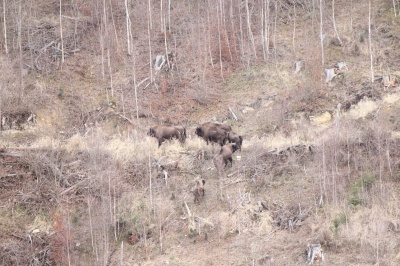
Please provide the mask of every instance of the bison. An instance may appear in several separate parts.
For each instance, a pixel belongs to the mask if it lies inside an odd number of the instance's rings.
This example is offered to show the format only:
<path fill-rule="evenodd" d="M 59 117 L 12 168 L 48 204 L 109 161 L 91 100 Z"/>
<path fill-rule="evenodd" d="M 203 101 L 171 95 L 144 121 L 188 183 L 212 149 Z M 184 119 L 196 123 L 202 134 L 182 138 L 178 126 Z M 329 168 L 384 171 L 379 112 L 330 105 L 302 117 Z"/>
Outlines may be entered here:
<path fill-rule="evenodd" d="M 238 150 L 238 146 L 234 143 L 231 143 L 224 145 L 221 149 L 219 153 L 214 156 L 213 161 L 214 164 L 217 170 L 219 176 L 222 172 L 223 168 L 227 166 L 228 162 L 230 162 L 232 167 L 232 162 L 233 162 L 232 158 L 232 154 L 236 151 Z"/>
<path fill-rule="evenodd" d="M 228 132 L 228 134 L 227 139 L 229 143 L 235 143 L 240 151 L 241 151 L 241 149 L 243 141 L 243 137 L 233 132 Z"/>
<path fill-rule="evenodd" d="M 228 125 L 221 124 L 212 122 L 206 122 L 196 128 L 195 134 L 200 137 L 204 139 L 207 143 L 211 142 L 218 143 L 221 147 L 226 143 L 228 135 L 228 133 L 232 130 L 230 126 Z"/>
<path fill-rule="evenodd" d="M 165 140 L 178 139 L 181 143 L 185 143 L 186 139 L 186 129 L 182 126 L 159 125 L 158 125 L 150 127 L 148 134 L 149 136 L 154 137 L 158 140 L 158 147 L 162 146 L 161 145 Z"/>
<path fill-rule="evenodd" d="M 194 185 L 191 191 L 194 195 L 194 203 L 199 203 L 201 197 L 204 197 L 205 193 L 204 187 L 205 183 L 205 180 L 200 177 L 197 177 L 194 181 Z"/>

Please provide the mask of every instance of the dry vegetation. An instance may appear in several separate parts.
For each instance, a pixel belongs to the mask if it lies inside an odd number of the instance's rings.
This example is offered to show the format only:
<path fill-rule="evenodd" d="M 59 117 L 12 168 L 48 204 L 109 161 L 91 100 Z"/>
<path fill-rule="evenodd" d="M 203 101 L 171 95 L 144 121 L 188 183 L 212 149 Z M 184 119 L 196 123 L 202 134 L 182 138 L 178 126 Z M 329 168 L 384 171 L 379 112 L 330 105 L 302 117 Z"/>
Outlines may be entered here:
<path fill-rule="evenodd" d="M 306 244 L 320 243 L 325 253 L 325 265 L 396 265 L 400 263 L 400 209 L 399 205 L 400 137 L 400 93 L 398 82 L 391 87 L 383 87 L 379 79 L 382 75 L 399 74 L 399 1 L 334 0 L 334 19 L 332 1 L 301 0 L 211 1 L 56 1 L 8 0 L 1 6 L 0 107 L 2 126 L 0 139 L 0 265 L 301 265 L 306 263 Z M 230 125 L 245 138 L 242 151 L 235 153 L 233 166 L 226 168 L 223 176 L 218 179 L 212 160 L 220 147 L 207 145 L 193 133 L 196 125 L 214 118 Z M 177 141 L 166 142 L 158 149 L 156 140 L 146 135 L 149 126 L 159 123 L 178 123 L 186 126 L 189 136 L 184 146 Z M 191 191 L 195 177 L 205 178 L 205 197 L 197 204 Z M 348 69 L 325 84 L 324 69 L 332 67 L 339 62 L 346 62 Z M 170 55 L 164 67 L 157 71 L 154 67 L 156 55 Z M 320 41 L 320 2 L 323 2 L 323 50 Z M 369 46 L 368 2 L 371 2 L 371 50 Z M 295 60 L 304 61 L 304 68 L 294 75 Z M 371 82 L 370 51 L 376 80 Z M 236 114 L 239 120 L 234 119 L 228 107 Z"/>

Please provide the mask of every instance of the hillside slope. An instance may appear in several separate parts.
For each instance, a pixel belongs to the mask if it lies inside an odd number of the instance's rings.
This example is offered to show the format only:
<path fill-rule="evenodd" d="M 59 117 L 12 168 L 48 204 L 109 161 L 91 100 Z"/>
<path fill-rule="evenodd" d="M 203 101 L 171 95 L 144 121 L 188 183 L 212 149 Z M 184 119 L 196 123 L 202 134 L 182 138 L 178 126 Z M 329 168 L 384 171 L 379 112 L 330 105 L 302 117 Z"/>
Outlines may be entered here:
<path fill-rule="evenodd" d="M 51 42 L 60 39 L 59 8 L 43 3 L 22 12 L 24 49 L 9 51 L 22 57 L 24 74 L 20 64 L 9 56 L 2 56 L 1 115 L 9 122 L 0 135 L 0 265 L 267 265 L 301 265 L 306 263 L 306 244 L 321 243 L 327 265 L 396 265 L 400 263 L 399 154 L 399 126 L 400 90 L 397 82 L 385 87 L 380 80 L 385 75 L 396 77 L 400 70 L 398 33 L 400 20 L 393 11 L 392 1 L 371 1 L 373 69 L 376 80 L 371 81 L 368 21 L 369 7 L 367 1 L 334 1 L 335 32 L 332 15 L 333 7 L 326 3 L 323 20 L 324 44 L 322 53 L 319 36 L 319 10 L 316 1 L 256 1 L 246 4 L 235 1 L 218 1 L 213 8 L 200 1 L 178 1 L 172 5 L 170 31 L 160 31 L 168 16 L 167 0 L 160 7 L 158 2 L 128 1 L 132 25 L 131 38 L 133 50 L 127 51 L 125 5 L 115 1 L 99 4 L 78 1 L 63 4 L 65 62 L 61 64 L 61 50 Z M 244 138 L 243 150 L 234 154 L 233 166 L 226 168 L 222 177 L 218 177 L 212 159 L 220 147 L 208 145 L 194 134 L 197 125 L 211 119 L 228 124 Z M 147 136 L 148 126 L 161 123 L 185 124 L 189 136 L 184 146 L 173 140 L 157 148 L 156 140 Z M 156 72 L 148 59 L 164 53 L 165 49 L 174 51 L 175 65 Z M 190 190 L 197 176 L 205 178 L 205 197 L 196 205 Z M 341 62 L 348 66 L 329 82 L 325 82 L 324 70 Z M 17 37 L 18 28 L 10 21 L 8 38 Z M 10 4 L 6 14 L 18 16 L 18 9 Z M 303 68 L 295 74 L 294 61 L 303 61 Z M 247 10 L 251 16 L 251 33 L 246 29 Z M 149 2 L 153 25 L 141 15 L 149 16 Z M 27 118 L 36 115 L 36 122 Z"/>

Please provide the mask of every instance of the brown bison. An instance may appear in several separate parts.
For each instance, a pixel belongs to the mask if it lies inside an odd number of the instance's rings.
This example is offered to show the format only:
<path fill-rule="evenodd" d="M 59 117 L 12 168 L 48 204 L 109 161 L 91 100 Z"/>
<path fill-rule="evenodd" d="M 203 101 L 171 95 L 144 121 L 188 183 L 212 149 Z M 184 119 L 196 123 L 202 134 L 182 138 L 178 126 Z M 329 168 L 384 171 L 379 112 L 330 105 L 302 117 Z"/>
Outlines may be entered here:
<path fill-rule="evenodd" d="M 191 191 L 194 195 L 194 203 L 199 203 L 201 197 L 204 197 L 205 193 L 204 187 L 205 183 L 205 180 L 200 177 L 197 177 L 194 181 L 194 185 Z"/>
<path fill-rule="evenodd" d="M 149 136 L 154 137 L 158 140 L 158 147 L 160 147 L 162 143 L 166 140 L 177 139 L 182 143 L 185 143 L 186 137 L 186 129 L 182 126 L 159 125 L 158 125 L 150 127 L 148 134 Z"/>
<path fill-rule="evenodd" d="M 229 143 L 235 143 L 240 151 L 241 151 L 241 149 L 243 141 L 243 137 L 233 132 L 228 132 L 228 134 L 227 139 Z"/>
<path fill-rule="evenodd" d="M 230 126 L 228 125 L 221 124 L 212 122 L 206 122 L 196 128 L 195 134 L 200 137 L 204 139 L 207 143 L 212 142 L 217 143 L 221 146 L 222 146 L 226 143 L 228 135 L 228 133 L 232 130 Z"/>
<path fill-rule="evenodd" d="M 235 143 L 230 143 L 225 145 L 221 148 L 221 149 L 219 153 L 214 156 L 213 161 L 214 164 L 217 170 L 219 176 L 221 174 L 223 169 L 227 166 L 227 165 L 229 161 L 232 167 L 232 154 L 239 149 Z"/>

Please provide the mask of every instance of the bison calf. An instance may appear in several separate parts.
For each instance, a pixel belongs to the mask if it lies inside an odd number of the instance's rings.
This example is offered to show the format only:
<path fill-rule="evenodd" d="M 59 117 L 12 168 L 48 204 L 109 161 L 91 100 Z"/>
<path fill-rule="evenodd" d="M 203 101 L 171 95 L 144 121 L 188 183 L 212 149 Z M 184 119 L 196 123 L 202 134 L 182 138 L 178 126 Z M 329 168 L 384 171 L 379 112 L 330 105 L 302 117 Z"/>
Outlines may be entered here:
<path fill-rule="evenodd" d="M 218 173 L 218 175 L 221 175 L 223 169 L 227 166 L 228 162 L 230 162 L 231 166 L 233 161 L 232 158 L 232 154 L 236 151 L 238 150 L 238 146 L 234 143 L 230 143 L 225 145 L 221 148 L 221 149 L 219 153 L 214 156 L 213 161 Z"/>
<path fill-rule="evenodd" d="M 243 141 L 243 137 L 233 132 L 229 132 L 227 138 L 228 142 L 231 143 L 235 143 L 240 151 L 241 151 L 241 149 Z"/>
<path fill-rule="evenodd" d="M 196 182 L 191 190 L 191 191 L 194 195 L 194 203 L 199 203 L 201 197 L 204 197 L 205 193 L 204 187 L 205 183 L 205 180 L 199 177 L 197 177 L 194 182 Z"/>
<path fill-rule="evenodd" d="M 186 137 L 186 129 L 182 126 L 157 125 L 155 126 L 150 127 L 148 134 L 149 136 L 154 137 L 158 140 L 158 147 L 160 147 L 162 143 L 166 140 L 177 139 L 182 143 L 185 143 Z"/>

